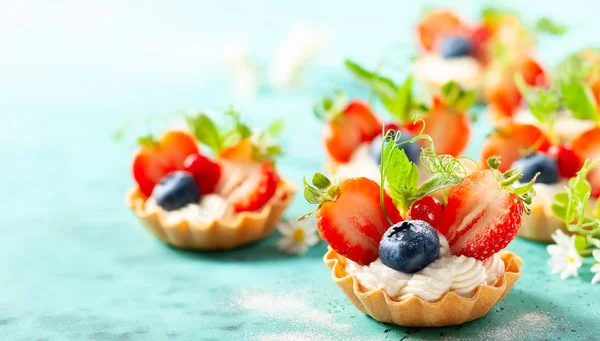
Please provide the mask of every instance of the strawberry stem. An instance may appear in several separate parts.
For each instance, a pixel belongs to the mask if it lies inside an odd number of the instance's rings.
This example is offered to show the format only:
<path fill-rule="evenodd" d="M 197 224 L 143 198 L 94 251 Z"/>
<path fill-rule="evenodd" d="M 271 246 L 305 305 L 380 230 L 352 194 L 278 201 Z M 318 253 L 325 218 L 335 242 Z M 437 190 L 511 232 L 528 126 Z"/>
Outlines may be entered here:
<path fill-rule="evenodd" d="M 137 141 L 140 146 L 152 148 L 158 146 L 158 141 L 154 138 L 152 134 L 147 134 L 147 135 L 139 137 Z"/>

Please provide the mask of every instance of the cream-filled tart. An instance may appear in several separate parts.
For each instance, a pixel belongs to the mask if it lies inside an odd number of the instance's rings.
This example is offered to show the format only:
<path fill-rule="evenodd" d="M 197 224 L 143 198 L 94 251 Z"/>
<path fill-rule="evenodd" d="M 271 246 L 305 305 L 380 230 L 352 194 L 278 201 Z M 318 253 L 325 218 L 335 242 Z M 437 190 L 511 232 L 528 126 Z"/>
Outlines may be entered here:
<path fill-rule="evenodd" d="M 525 202 L 532 196 L 533 182 L 518 186 L 519 177 L 514 169 L 504 173 L 498 170 L 498 158 L 489 158 L 490 169 L 467 173 L 457 158 L 437 156 L 433 147 L 425 150 L 423 158 L 432 172 L 431 178 L 418 185 L 419 169 L 397 150 L 404 143 L 395 137 L 383 151 L 383 178 L 380 184 L 364 177 L 346 178 L 332 181 L 318 172 L 312 179 L 312 184 L 305 183 L 305 198 L 316 206 L 317 225 L 322 238 L 329 243 L 329 250 L 324 257 L 324 261 L 331 271 L 333 280 L 359 310 L 379 321 L 403 326 L 436 327 L 461 324 L 483 316 L 508 292 L 520 276 L 521 258 L 508 251 L 502 251 L 515 237 L 525 212 L 529 210 Z M 448 188 L 447 202 L 443 203 L 431 197 L 432 192 Z M 423 135 L 418 135 L 417 139 L 428 139 Z"/>
<path fill-rule="evenodd" d="M 279 149 L 272 148 L 272 138 L 265 133 L 253 134 L 247 126 L 240 121 L 237 113 L 228 112 L 235 122 L 227 127 L 219 127 L 207 116 L 203 114 L 188 118 L 189 130 L 167 130 L 158 139 L 150 136 L 140 139 L 140 147 L 135 153 L 132 168 L 136 186 L 126 194 L 126 203 L 145 227 L 160 240 L 178 248 L 204 250 L 230 249 L 255 242 L 267 236 L 276 226 L 296 191 L 295 185 L 279 176 L 274 161 Z M 201 150 L 201 144 L 213 150 L 212 157 Z"/>

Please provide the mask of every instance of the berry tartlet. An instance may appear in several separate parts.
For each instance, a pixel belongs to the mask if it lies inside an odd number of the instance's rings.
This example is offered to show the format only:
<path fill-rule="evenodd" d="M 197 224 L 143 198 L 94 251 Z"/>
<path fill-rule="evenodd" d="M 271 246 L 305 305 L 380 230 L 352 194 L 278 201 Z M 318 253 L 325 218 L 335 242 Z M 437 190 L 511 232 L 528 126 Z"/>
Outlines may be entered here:
<path fill-rule="evenodd" d="M 436 155 L 430 137 L 423 135 L 404 141 L 398 132 L 392 131 L 385 135 L 391 142 L 385 144 L 381 164 L 382 184 L 363 177 L 330 180 L 317 172 L 310 185 L 305 179 L 305 198 L 318 207 L 308 215 L 316 213 L 320 236 L 330 244 L 323 260 L 331 270 L 333 279 L 353 304 L 362 312 L 381 322 L 392 323 L 402 326 L 437 327 L 461 324 L 481 317 L 506 295 L 520 276 L 522 259 L 508 251 L 500 251 L 514 239 L 520 226 L 523 213 L 528 211 L 527 205 L 534 194 L 531 182 L 516 188 L 511 185 L 521 177 L 514 169 L 503 173 L 498 170 L 498 158 L 489 158 L 490 169 L 467 173 L 460 161 L 449 155 Z M 419 185 L 419 171 L 399 146 L 421 139 L 429 140 L 429 147 L 423 149 L 421 156 L 427 165 L 428 179 Z M 445 206 L 429 195 L 437 190 L 445 190 L 449 193 Z"/>
<path fill-rule="evenodd" d="M 488 68 L 496 63 L 498 59 L 503 59 L 506 64 L 510 51 L 510 59 L 516 59 L 515 52 L 527 53 L 533 49 L 534 41 L 526 28 L 518 17 L 513 13 L 491 9 L 484 10 L 480 21 L 476 23 L 470 23 L 452 10 L 443 9 L 430 11 L 423 16 L 417 25 L 416 32 L 421 52 L 414 65 L 414 73 L 416 78 L 435 89 L 440 89 L 442 85 L 450 81 L 455 81 L 464 88 L 481 92 L 487 77 Z"/>
<path fill-rule="evenodd" d="M 513 118 L 513 122 L 535 124 L 559 142 L 564 143 L 570 143 L 586 131 L 595 127 L 600 120 L 600 115 L 598 105 L 600 101 L 600 50 L 586 49 L 573 54 L 560 63 L 552 72 L 550 81 L 543 85 L 532 86 L 519 75 L 515 79 L 514 83 L 522 95 L 525 105 L 518 108 Z"/>
<path fill-rule="evenodd" d="M 481 159 L 485 160 L 492 155 L 499 155 L 503 163 L 499 170 L 506 170 L 505 165 L 518 169 L 522 176 L 521 181 L 529 181 L 537 175 L 537 180 L 533 186 L 537 194 L 530 205 L 531 214 L 525 217 L 518 235 L 525 238 L 548 243 L 553 241 L 552 234 L 558 229 L 567 232 L 565 223 L 554 216 L 552 209 L 555 195 L 563 191 L 570 178 L 574 177 L 581 168 L 586 160 L 600 160 L 600 128 L 594 128 L 577 137 L 572 143 L 561 143 L 556 139 L 546 135 L 541 129 L 534 125 L 513 123 L 496 129 L 493 133 L 489 135 L 482 148 Z M 588 172 L 588 178 L 592 186 L 591 200 L 597 198 L 600 193 L 600 172 L 596 167 Z"/>
<path fill-rule="evenodd" d="M 140 148 L 135 152 L 132 168 L 136 187 L 127 192 L 126 203 L 146 228 L 160 240 L 177 248 L 203 250 L 231 249 L 257 241 L 268 235 L 278 223 L 296 191 L 295 185 L 280 178 L 273 160 L 280 152 L 280 148 L 271 142 L 280 124 L 275 124 L 260 134 L 253 134 L 249 128 L 241 122 L 236 112 L 229 110 L 225 113 L 233 120 L 233 124 L 225 129 L 219 128 L 207 115 L 201 114 L 187 118 L 190 131 L 168 130 L 158 139 L 148 136 L 139 139 Z M 209 156 L 201 151 L 200 144 L 210 148 L 214 157 Z"/>
<path fill-rule="evenodd" d="M 384 124 L 365 102 L 355 99 L 348 102 L 344 94 L 338 93 L 335 98 L 325 98 L 316 104 L 314 110 L 316 116 L 326 123 L 323 136 L 326 151 L 329 158 L 326 168 L 334 177 L 366 177 L 376 182 L 380 180 L 379 164 L 381 157 L 383 135 L 390 130 L 400 130 L 404 142 L 423 132 L 429 135 L 441 153 L 459 156 L 468 145 L 471 129 L 470 119 L 467 110 L 475 100 L 474 93 L 465 91 L 453 82 L 446 84 L 439 95 L 434 96 L 431 107 L 418 102 L 414 99 L 412 87 L 412 78 L 408 77 L 404 83 L 399 85 L 388 79 L 365 69 L 347 59 L 346 64 L 351 71 L 377 94 L 391 115 L 392 120 Z M 422 168 L 420 157 L 421 148 L 427 147 L 425 139 L 400 145 L 410 161 Z"/>

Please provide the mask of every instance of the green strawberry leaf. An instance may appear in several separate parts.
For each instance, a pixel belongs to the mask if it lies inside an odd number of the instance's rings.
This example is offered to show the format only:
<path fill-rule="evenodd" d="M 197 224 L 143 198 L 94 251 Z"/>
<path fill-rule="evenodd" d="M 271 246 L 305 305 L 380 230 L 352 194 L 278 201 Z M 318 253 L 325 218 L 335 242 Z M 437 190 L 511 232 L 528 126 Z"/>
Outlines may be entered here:
<path fill-rule="evenodd" d="M 522 75 L 519 72 L 515 77 L 514 81 L 519 91 L 522 95 L 530 110 L 534 117 L 540 122 L 553 126 L 555 120 L 561 105 L 560 97 L 558 93 L 552 89 L 548 89 L 529 87 L 526 83 Z"/>
<path fill-rule="evenodd" d="M 566 25 L 558 23 L 546 17 L 541 17 L 536 23 L 535 27 L 538 32 L 546 33 L 553 35 L 563 35 L 568 31 L 568 27 Z"/>
<path fill-rule="evenodd" d="M 598 105 L 590 88 L 582 82 L 573 82 L 569 83 L 565 83 L 561 85 L 561 91 L 565 107 L 569 109 L 573 114 L 574 117 L 580 119 L 589 119 L 598 122 L 600 118 L 598 111 Z"/>
<path fill-rule="evenodd" d="M 390 79 L 373 72 L 367 70 L 358 64 L 352 61 L 353 60 L 346 59 L 345 64 L 348 70 L 360 81 L 364 83 L 372 90 L 377 94 L 381 96 L 390 97 L 394 97 L 397 91 L 397 87 L 395 83 Z"/>
<path fill-rule="evenodd" d="M 313 106 L 313 113 L 319 120 L 327 122 L 335 121 L 339 117 L 340 117 L 348 103 L 348 100 L 346 94 L 339 90 L 335 90 L 333 98 L 329 97 L 323 97 L 318 100 Z"/>

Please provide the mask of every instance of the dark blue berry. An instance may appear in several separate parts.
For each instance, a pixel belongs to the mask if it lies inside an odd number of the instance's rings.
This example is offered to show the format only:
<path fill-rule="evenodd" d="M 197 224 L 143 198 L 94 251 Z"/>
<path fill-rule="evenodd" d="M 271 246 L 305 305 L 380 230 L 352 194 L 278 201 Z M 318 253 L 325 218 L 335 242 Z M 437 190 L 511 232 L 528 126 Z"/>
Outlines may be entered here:
<path fill-rule="evenodd" d="M 442 41 L 439 47 L 439 51 L 443 58 L 448 59 L 467 56 L 471 54 L 473 49 L 471 42 L 467 39 L 463 37 L 457 36 L 452 36 L 447 38 Z"/>
<path fill-rule="evenodd" d="M 200 198 L 200 189 L 195 179 L 191 173 L 183 171 L 175 171 L 163 177 L 153 190 L 152 195 L 159 206 L 168 211 L 176 210 L 185 206 L 190 203 L 197 203 Z"/>
<path fill-rule="evenodd" d="M 520 180 L 520 182 L 528 182 L 532 180 L 536 173 L 540 173 L 536 181 L 537 183 L 552 184 L 559 182 L 559 173 L 557 161 L 546 155 L 541 153 L 533 153 L 519 159 L 513 163 L 512 167 L 518 167 L 520 172 L 523 176 Z"/>
<path fill-rule="evenodd" d="M 411 162 L 418 164 L 420 157 L 421 148 L 418 142 L 413 142 L 398 146 L 398 149 L 403 150 Z M 382 137 L 380 136 L 373 140 L 370 146 L 370 154 L 373 159 L 379 164 L 381 160 L 382 148 Z M 412 139 L 414 136 L 406 132 L 402 132 L 402 134 L 398 142 L 403 142 Z"/>
<path fill-rule="evenodd" d="M 438 258 L 440 250 L 440 244 L 438 235 L 435 229 L 429 223 L 419 220 L 411 220 L 398 223 L 388 229 L 383 236 L 379 246 L 379 256 L 382 263 L 387 266 L 396 270 L 406 273 L 414 273 L 424 268 Z"/>

